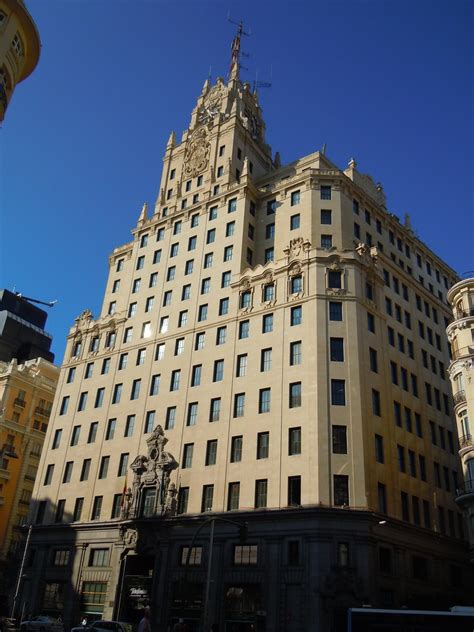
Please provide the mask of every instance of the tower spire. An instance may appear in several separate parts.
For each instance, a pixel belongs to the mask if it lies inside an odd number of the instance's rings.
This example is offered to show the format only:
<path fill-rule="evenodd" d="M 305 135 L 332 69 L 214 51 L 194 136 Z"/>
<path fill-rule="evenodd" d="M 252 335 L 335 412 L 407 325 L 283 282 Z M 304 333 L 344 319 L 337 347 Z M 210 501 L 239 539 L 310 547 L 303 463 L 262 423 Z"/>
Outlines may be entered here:
<path fill-rule="evenodd" d="M 231 47 L 231 60 L 229 72 L 229 78 L 234 79 L 239 78 L 239 60 L 241 44 L 241 38 L 243 31 L 243 23 L 241 20 L 238 25 L 237 33 L 233 40 Z"/>

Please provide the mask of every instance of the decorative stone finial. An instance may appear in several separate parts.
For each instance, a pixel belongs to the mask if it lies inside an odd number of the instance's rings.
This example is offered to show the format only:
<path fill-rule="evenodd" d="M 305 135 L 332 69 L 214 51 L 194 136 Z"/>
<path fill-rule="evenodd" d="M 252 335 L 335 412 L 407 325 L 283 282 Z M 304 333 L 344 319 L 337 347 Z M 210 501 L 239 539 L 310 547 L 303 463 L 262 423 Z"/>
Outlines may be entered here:
<path fill-rule="evenodd" d="M 176 136 L 174 131 L 172 131 L 169 137 L 167 144 L 167 149 L 173 148 L 175 146 L 176 142 Z"/>
<path fill-rule="evenodd" d="M 351 158 L 348 164 L 348 167 L 354 169 L 357 167 L 357 164 L 354 158 Z"/>
<path fill-rule="evenodd" d="M 148 206 L 146 202 L 143 205 L 140 215 L 138 219 L 138 226 L 140 226 L 144 224 L 148 218 Z"/>
<path fill-rule="evenodd" d="M 281 166 L 281 159 L 280 152 L 277 151 L 275 154 L 274 161 L 274 165 L 276 169 L 279 169 Z"/>
<path fill-rule="evenodd" d="M 412 230 L 411 221 L 410 215 L 407 213 L 405 213 L 404 218 L 404 225 L 408 230 Z"/>

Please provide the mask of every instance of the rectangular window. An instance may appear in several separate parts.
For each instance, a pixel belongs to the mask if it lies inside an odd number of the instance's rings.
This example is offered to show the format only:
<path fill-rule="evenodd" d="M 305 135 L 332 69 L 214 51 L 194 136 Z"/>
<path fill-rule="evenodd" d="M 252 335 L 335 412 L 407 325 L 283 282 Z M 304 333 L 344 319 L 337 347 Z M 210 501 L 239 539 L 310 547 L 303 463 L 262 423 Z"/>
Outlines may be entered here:
<path fill-rule="evenodd" d="M 206 455 L 205 466 L 216 465 L 217 449 L 217 440 L 208 440 L 206 448 Z"/>
<path fill-rule="evenodd" d="M 384 464 L 384 451 L 383 438 L 381 435 L 375 434 L 375 456 L 376 462 Z"/>
<path fill-rule="evenodd" d="M 192 443 L 188 443 L 190 444 L 185 444 L 183 448 L 183 456 L 182 469 L 188 469 L 192 467 L 192 463 L 194 444 Z"/>
<path fill-rule="evenodd" d="M 128 353 L 122 353 L 119 358 L 118 369 L 118 370 L 122 370 L 126 368 L 127 367 L 128 357 Z"/>
<path fill-rule="evenodd" d="M 186 310 L 182 310 L 184 311 L 180 311 L 178 321 L 178 327 L 181 328 L 186 326 L 188 322 L 188 311 Z"/>
<path fill-rule="evenodd" d="M 291 308 L 290 315 L 290 326 L 297 326 L 301 324 L 302 322 L 302 307 L 300 306 L 296 306 Z"/>
<path fill-rule="evenodd" d="M 192 387 L 199 386 L 201 382 L 202 366 L 201 364 L 197 365 L 194 365 L 192 369 L 191 386 Z"/>
<path fill-rule="evenodd" d="M 80 425 L 77 425 L 73 427 L 73 431 L 71 437 L 70 445 L 72 446 L 76 446 L 78 444 L 79 440 L 80 433 L 81 427 Z M 53 448 L 54 450 L 54 445 Z"/>
<path fill-rule="evenodd" d="M 229 298 L 224 298 L 219 301 L 219 316 L 225 315 L 228 314 L 229 308 Z"/>
<path fill-rule="evenodd" d="M 99 520 L 100 518 L 102 506 L 103 497 L 101 496 L 95 496 L 94 498 L 92 510 L 91 515 L 91 520 Z M 103 596 L 104 598 L 105 601 L 105 592 Z M 84 587 L 88 584 L 84 583 Z"/>
<path fill-rule="evenodd" d="M 269 452 L 269 432 L 260 432 L 257 436 L 257 453 L 256 458 L 261 459 L 268 458 Z"/>
<path fill-rule="evenodd" d="M 145 419 L 144 432 L 146 434 L 151 433 L 153 430 L 155 423 L 155 412 L 154 410 L 152 411 L 147 411 Z"/>
<path fill-rule="evenodd" d="M 82 465 L 80 477 L 80 481 L 87 481 L 89 476 L 90 469 L 91 463 L 91 459 L 84 459 Z"/>
<path fill-rule="evenodd" d="M 130 398 L 131 400 L 135 400 L 138 399 L 140 392 L 141 381 L 140 379 L 136 379 L 132 381 L 132 386 Z"/>
<path fill-rule="evenodd" d="M 271 388 L 265 388 L 264 389 L 260 389 L 259 394 L 259 413 L 265 413 L 270 412 L 271 398 Z"/>
<path fill-rule="evenodd" d="M 184 351 L 184 347 L 185 339 L 183 338 L 177 338 L 175 342 L 175 348 L 174 355 L 177 356 L 182 355 Z"/>
<path fill-rule="evenodd" d="M 216 337 L 216 345 L 221 345 L 225 343 L 226 341 L 227 326 L 223 326 L 217 328 Z"/>
<path fill-rule="evenodd" d="M 261 350 L 261 354 L 260 369 L 261 372 L 266 372 L 271 370 L 272 366 L 272 350 L 270 347 L 269 349 L 265 349 Z"/>
<path fill-rule="evenodd" d="M 88 392 L 82 392 L 80 395 L 77 410 L 78 412 L 83 411 L 84 411 L 86 406 L 88 394 Z"/>
<path fill-rule="evenodd" d="M 334 499 L 334 505 L 339 506 L 349 506 L 349 477 L 345 475 L 333 475 Z"/>
<path fill-rule="evenodd" d="M 267 314 L 263 316 L 262 321 L 262 333 L 268 333 L 273 331 L 273 314 Z"/>
<path fill-rule="evenodd" d="M 198 322 L 202 322 L 206 320 L 207 320 L 208 312 L 208 304 L 204 304 L 204 305 L 199 306 L 198 313 Z"/>
<path fill-rule="evenodd" d="M 226 223 L 226 237 L 229 237 L 234 235 L 235 229 L 235 222 L 233 221 Z"/>
<path fill-rule="evenodd" d="M 134 427 L 135 423 L 135 415 L 132 414 L 127 416 L 124 434 L 125 437 L 129 437 L 133 436 Z"/>
<path fill-rule="evenodd" d="M 175 391 L 179 390 L 180 384 L 181 371 L 179 370 L 173 370 L 171 374 L 170 387 L 170 391 Z"/>
<path fill-rule="evenodd" d="M 214 363 L 213 378 L 213 382 L 223 381 L 224 369 L 224 360 L 216 360 Z"/>
<path fill-rule="evenodd" d="M 301 506 L 301 476 L 289 476 L 288 479 L 288 506 Z"/>
<path fill-rule="evenodd" d="M 204 348 L 205 340 L 205 332 L 201 332 L 201 333 L 196 334 L 195 346 L 195 350 L 203 349 Z"/>
<path fill-rule="evenodd" d="M 344 425 L 332 425 L 332 452 L 335 454 L 347 454 L 347 427 Z"/>
<path fill-rule="evenodd" d="M 87 443 L 90 444 L 95 442 L 97 434 L 98 426 L 98 422 L 92 422 L 90 425 Z"/>
<path fill-rule="evenodd" d="M 98 476 L 98 479 L 104 479 L 107 477 L 108 469 L 110 461 L 110 456 L 104 456 L 101 458 Z"/>
<path fill-rule="evenodd" d="M 165 429 L 173 429 L 175 425 L 176 413 L 176 408 L 174 405 L 173 407 L 169 407 L 167 408 L 165 425 Z"/>
<path fill-rule="evenodd" d="M 249 337 L 249 320 L 239 321 L 239 339 L 244 339 Z"/>
<path fill-rule="evenodd" d="M 47 467 L 45 476 L 43 484 L 45 486 L 50 485 L 51 483 L 54 471 L 54 464 L 49 464 Z"/>
<path fill-rule="evenodd" d="M 189 497 L 189 487 L 180 487 L 178 497 L 177 514 L 182 514 L 187 512 L 188 503 Z"/>
<path fill-rule="evenodd" d="M 290 230 L 295 230 L 300 228 L 300 214 L 295 214 L 290 217 Z"/>
<path fill-rule="evenodd" d="M 209 421 L 212 422 L 218 421 L 220 417 L 220 409 L 221 399 L 219 398 L 212 398 L 210 404 L 210 412 Z"/>
<path fill-rule="evenodd" d="M 255 508 L 263 508 L 267 507 L 267 497 L 268 479 L 261 479 L 260 480 L 256 480 L 255 485 Z"/>
<path fill-rule="evenodd" d="M 326 250 L 331 249 L 333 245 L 332 240 L 332 235 L 325 234 L 321 234 L 321 248 Z"/>
<path fill-rule="evenodd" d="M 243 436 L 234 436 L 231 440 L 231 446 L 230 461 L 231 463 L 238 462 L 242 461 L 242 454 Z"/>
<path fill-rule="evenodd" d="M 149 395 L 152 396 L 156 395 L 159 393 L 160 381 L 160 374 L 156 374 L 152 376 L 150 384 L 150 388 Z"/>
<path fill-rule="evenodd" d="M 189 404 L 188 405 L 188 410 L 186 426 L 192 426 L 196 425 L 197 421 L 198 411 L 198 403 L 194 402 Z"/>
<path fill-rule="evenodd" d="M 102 406 L 104 398 L 105 390 L 105 388 L 98 388 L 96 394 L 95 402 L 94 404 L 94 408 L 99 408 Z"/>
<path fill-rule="evenodd" d="M 234 395 L 234 412 L 233 414 L 234 418 L 240 417 L 244 416 L 245 408 L 245 393 L 239 393 Z"/>
<path fill-rule="evenodd" d="M 302 391 L 301 382 L 296 382 L 294 383 L 290 383 L 289 388 L 289 408 L 295 408 L 301 406 L 302 398 Z"/>
<path fill-rule="evenodd" d="M 228 487 L 228 491 L 227 510 L 230 511 L 239 509 L 240 484 L 240 483 L 236 482 L 232 482 L 234 483 L 229 483 Z"/>
<path fill-rule="evenodd" d="M 207 231 L 206 244 L 214 243 L 215 242 L 216 230 L 214 229 L 210 229 Z"/>
<path fill-rule="evenodd" d="M 331 379 L 331 405 L 346 405 L 345 390 L 345 380 L 335 379 Z"/>
<path fill-rule="evenodd" d="M 189 275 L 193 273 L 194 260 L 187 260 L 185 264 L 185 269 L 184 273 L 185 275 Z"/>
<path fill-rule="evenodd" d="M 121 453 L 119 461 L 119 465 L 117 475 L 119 477 L 124 476 L 127 474 L 129 455 L 129 453 Z"/>
<path fill-rule="evenodd" d="M 329 185 L 321 185 L 320 188 L 320 198 L 323 200 L 330 200 L 331 198 L 331 186 Z"/>
<path fill-rule="evenodd" d="M 288 439 L 288 455 L 297 455 L 301 454 L 301 427 L 295 427 L 289 428 Z"/>
<path fill-rule="evenodd" d="M 212 511 L 213 499 L 214 485 L 204 485 L 203 488 L 201 508 L 201 512 L 207 512 Z"/>
<path fill-rule="evenodd" d="M 380 394 L 378 390 L 372 389 L 372 406 L 373 414 L 377 416 L 381 416 L 381 411 Z"/>
<path fill-rule="evenodd" d="M 337 270 L 327 270 L 327 280 L 328 288 L 337 289 L 342 289 L 342 272 Z"/>
<path fill-rule="evenodd" d="M 84 498 L 80 497 L 77 497 L 75 501 L 74 509 L 73 514 L 73 522 L 80 521 L 82 515 L 82 511 L 84 502 Z M 122 496 L 121 493 L 120 496 Z"/>
<path fill-rule="evenodd" d="M 237 209 L 237 198 L 233 198 L 228 201 L 228 213 L 231 213 L 236 211 Z"/>
<path fill-rule="evenodd" d="M 331 337 L 330 340 L 330 360 L 333 361 L 344 362 L 344 342 L 343 338 L 339 338 Z"/>
<path fill-rule="evenodd" d="M 55 431 L 54 438 L 52 444 L 52 448 L 53 450 L 59 448 L 60 443 L 62 434 L 62 429 L 58 429 Z"/>

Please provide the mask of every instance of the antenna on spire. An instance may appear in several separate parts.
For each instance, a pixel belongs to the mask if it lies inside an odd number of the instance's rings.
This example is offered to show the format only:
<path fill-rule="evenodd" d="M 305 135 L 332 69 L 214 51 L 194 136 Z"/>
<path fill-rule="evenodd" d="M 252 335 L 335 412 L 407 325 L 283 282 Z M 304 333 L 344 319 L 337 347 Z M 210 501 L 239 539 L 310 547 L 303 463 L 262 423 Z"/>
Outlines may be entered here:
<path fill-rule="evenodd" d="M 242 35 L 250 36 L 251 32 L 244 31 L 243 25 L 243 21 L 236 22 L 231 19 L 229 10 L 228 17 L 228 21 L 234 25 L 238 26 L 237 33 L 233 40 L 231 47 L 231 60 L 229 72 L 229 77 L 232 77 L 233 75 L 238 76 L 238 72 L 240 67 L 240 56 L 244 56 L 248 57 L 248 54 L 241 53 L 241 39 Z"/>
<path fill-rule="evenodd" d="M 271 88 L 272 86 L 272 82 L 260 81 L 258 78 L 258 71 L 257 69 L 255 75 L 255 79 L 253 82 L 253 92 L 255 95 L 257 88 Z M 271 68 L 270 74 L 270 78 L 272 78 L 272 70 Z"/>

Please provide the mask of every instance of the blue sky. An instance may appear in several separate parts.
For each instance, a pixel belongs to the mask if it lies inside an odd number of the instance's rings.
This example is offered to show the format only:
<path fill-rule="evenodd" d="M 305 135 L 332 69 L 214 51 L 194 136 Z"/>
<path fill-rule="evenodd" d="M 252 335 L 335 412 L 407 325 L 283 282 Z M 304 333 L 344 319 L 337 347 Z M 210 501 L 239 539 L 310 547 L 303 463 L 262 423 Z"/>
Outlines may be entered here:
<path fill-rule="evenodd" d="M 108 270 L 108 256 L 113 248 L 128 241 L 144 200 L 153 205 L 157 195 L 165 143 L 172 129 L 180 138 L 211 65 L 213 78 L 227 73 L 234 26 L 227 21 L 228 10 L 252 32 L 242 45 L 249 54 L 243 78 L 268 80 L 272 72 L 272 88 L 260 91 L 268 141 L 286 163 L 317 150 L 326 142 L 328 157 L 343 168 L 354 155 L 361 171 L 369 173 L 386 189 L 389 210 L 402 217 L 408 211 L 419 237 L 459 273 L 474 269 L 473 250 L 473 2 L 386 1 L 282 2 L 147 0 L 26 0 L 41 35 L 42 51 L 39 65 L 30 78 L 18 86 L 0 132 L 0 285 L 43 300 L 59 299 L 47 319 L 57 363 L 62 361 L 67 331 L 83 308 L 99 312 Z"/>

